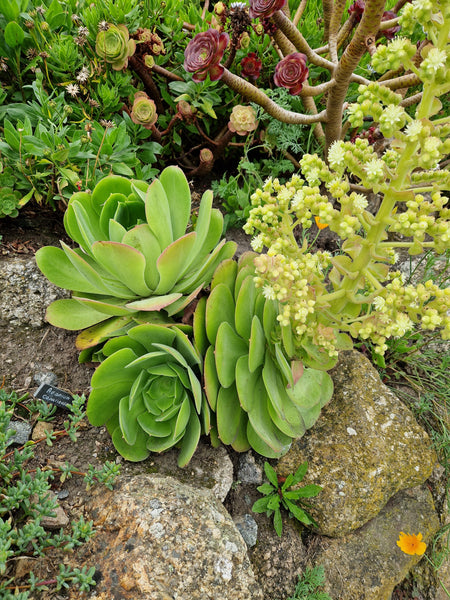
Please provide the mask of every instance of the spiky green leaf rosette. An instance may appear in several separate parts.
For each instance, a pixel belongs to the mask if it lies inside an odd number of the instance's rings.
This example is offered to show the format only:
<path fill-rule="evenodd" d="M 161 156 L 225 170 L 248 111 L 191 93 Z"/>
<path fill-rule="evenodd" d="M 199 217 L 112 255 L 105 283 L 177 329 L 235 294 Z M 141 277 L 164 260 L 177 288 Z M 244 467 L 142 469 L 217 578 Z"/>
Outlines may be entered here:
<path fill-rule="evenodd" d="M 287 451 L 293 439 L 301 437 L 316 421 L 323 406 L 330 400 L 333 389 L 332 380 L 326 372 L 304 367 L 290 355 L 291 343 L 288 330 L 283 331 L 277 319 L 278 312 L 276 302 L 264 297 L 263 292 L 254 286 L 254 253 L 245 253 L 237 263 L 231 259 L 222 262 L 216 270 L 211 285 L 211 294 L 199 300 L 194 317 L 194 333 L 197 349 L 205 356 L 204 369 L 204 386 L 210 407 L 216 414 L 218 436 L 223 443 L 231 445 L 236 451 L 244 451 L 251 447 L 265 457 L 278 457 Z"/>
<path fill-rule="evenodd" d="M 120 176 L 108 176 L 97 184 L 92 193 L 78 192 L 71 197 L 64 219 L 65 228 L 68 234 L 80 247 L 74 250 L 61 241 L 62 249 L 50 246 L 40 249 L 36 254 L 37 264 L 46 277 L 54 284 L 73 291 L 72 299 L 56 300 L 47 310 L 47 320 L 53 325 L 67 329 L 78 330 L 101 324 L 77 346 L 81 348 L 109 337 L 112 331 L 140 316 L 164 309 L 169 316 L 177 314 L 187 306 L 203 287 L 209 284 L 215 269 L 222 260 L 233 256 L 236 246 L 234 242 L 220 241 L 224 219 L 218 209 L 212 209 L 212 191 L 207 191 L 202 197 L 195 229 L 187 233 L 191 210 L 191 197 L 188 183 L 181 169 L 172 166 L 167 168 L 150 185 L 143 181 L 129 180 Z"/>
<path fill-rule="evenodd" d="M 92 389 L 87 406 L 87 415 L 92 425 L 106 425 L 116 449 L 126 459 L 132 461 L 143 461 L 152 452 L 161 452 L 175 446 L 181 447 L 177 463 L 181 466 L 187 465 L 195 450 L 201 433 L 209 433 L 210 411 L 201 386 L 201 358 L 187 337 L 178 327 L 144 324 L 131 328 L 126 335 L 110 339 L 102 349 L 106 358 L 96 370 L 91 381 Z"/>

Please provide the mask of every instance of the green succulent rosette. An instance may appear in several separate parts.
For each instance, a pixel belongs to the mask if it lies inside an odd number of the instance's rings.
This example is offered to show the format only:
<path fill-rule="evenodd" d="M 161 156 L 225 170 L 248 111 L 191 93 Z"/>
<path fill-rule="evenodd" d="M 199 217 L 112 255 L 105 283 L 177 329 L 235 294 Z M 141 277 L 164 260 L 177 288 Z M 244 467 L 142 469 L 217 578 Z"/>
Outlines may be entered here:
<path fill-rule="evenodd" d="M 293 439 L 301 437 L 316 421 L 323 406 L 330 400 L 333 390 L 332 380 L 326 372 L 306 367 L 292 356 L 292 334 L 289 328 L 281 327 L 277 319 L 278 311 L 276 301 L 265 298 L 262 290 L 255 287 L 254 253 L 246 253 L 236 262 L 232 260 L 223 261 L 214 274 L 209 297 L 199 300 L 194 317 L 194 334 L 196 347 L 204 357 L 204 387 L 211 410 L 216 413 L 217 430 L 212 432 L 225 444 L 230 445 L 237 451 L 245 451 L 251 447 L 261 455 L 271 458 L 279 457 L 288 450 Z"/>
<path fill-rule="evenodd" d="M 150 129 L 156 123 L 158 116 L 156 110 L 155 102 L 149 98 L 145 92 L 138 92 L 135 94 L 131 114 L 131 118 L 134 123 L 142 125 L 147 129 Z"/>
<path fill-rule="evenodd" d="M 234 242 L 220 241 L 224 219 L 219 210 L 212 208 L 212 191 L 206 191 L 201 200 L 195 230 L 190 230 L 191 198 L 188 182 L 180 168 L 172 166 L 167 168 L 150 185 L 143 181 L 129 180 L 120 176 L 108 176 L 97 184 L 92 193 L 78 192 L 71 197 L 64 219 L 65 230 L 78 247 L 73 249 L 61 241 L 62 248 L 50 246 L 39 249 L 36 255 L 37 265 L 46 277 L 57 286 L 72 290 L 72 298 L 54 301 L 48 308 L 46 318 L 52 324 L 69 330 L 94 329 L 82 334 L 83 343 L 77 344 L 80 349 L 93 346 L 136 319 L 154 321 L 155 311 L 164 310 L 165 315 L 171 316 L 181 312 L 211 280 L 214 271 L 221 261 L 234 255 L 236 246 Z"/>
<path fill-rule="evenodd" d="M 129 58 L 134 54 L 136 47 L 135 41 L 129 38 L 129 33 L 126 25 L 118 25 L 108 24 L 108 29 L 100 31 L 97 35 L 95 48 L 98 55 L 108 63 L 110 63 L 114 70 L 121 70 L 127 67 Z"/>
<path fill-rule="evenodd" d="M 105 359 L 96 369 L 91 382 L 92 389 L 87 404 L 87 415 L 91 424 L 97 426 L 106 425 L 116 449 L 125 459 L 136 462 L 144 460 L 152 452 L 162 452 L 176 446 L 180 448 L 178 465 L 186 466 L 196 449 L 201 433 L 208 433 L 210 426 L 210 409 L 201 388 L 201 357 L 188 338 L 178 327 L 149 324 L 143 324 L 131 328 L 126 335 L 110 339 L 103 348 Z"/>

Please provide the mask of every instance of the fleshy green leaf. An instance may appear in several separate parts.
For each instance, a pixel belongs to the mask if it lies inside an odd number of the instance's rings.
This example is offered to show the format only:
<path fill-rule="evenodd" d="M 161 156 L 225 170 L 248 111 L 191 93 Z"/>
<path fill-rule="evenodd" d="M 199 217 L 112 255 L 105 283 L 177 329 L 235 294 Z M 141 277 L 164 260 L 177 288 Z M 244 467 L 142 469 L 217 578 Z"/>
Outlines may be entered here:
<path fill-rule="evenodd" d="M 218 284 L 211 292 L 207 301 L 205 318 L 206 320 L 206 331 L 209 342 L 214 345 L 216 342 L 217 333 L 220 326 L 223 322 L 227 322 L 229 325 L 234 326 L 234 321 L 235 305 L 233 297 L 228 287 L 224 284 Z"/>
<path fill-rule="evenodd" d="M 264 360 L 266 348 L 266 341 L 262 325 L 258 317 L 254 314 L 251 324 L 251 329 L 249 346 L 248 365 L 249 371 L 254 372 L 259 367 L 264 364 Z"/>
<path fill-rule="evenodd" d="M 130 180 L 120 176 L 114 175 L 109 175 L 98 182 L 94 188 L 92 195 L 92 205 L 97 214 L 100 215 L 102 207 L 108 199 L 110 195 L 118 193 L 128 197 L 132 191 L 131 182 Z"/>
<path fill-rule="evenodd" d="M 173 288 L 175 284 L 178 280 L 188 258 L 190 252 L 195 243 L 196 237 L 196 233 L 192 232 L 182 237 L 177 239 L 164 250 L 157 260 L 157 269 L 160 277 L 158 285 L 155 290 L 155 294 L 162 294 L 166 293 Z"/>
<path fill-rule="evenodd" d="M 236 386 L 241 407 L 247 412 L 251 412 L 256 403 L 261 400 L 256 396 L 255 391 L 260 388 L 261 370 L 250 372 L 248 365 L 248 359 L 246 355 L 244 355 L 237 360 L 235 372 Z"/>
<path fill-rule="evenodd" d="M 168 199 L 162 184 L 157 178 L 151 184 L 148 189 L 145 200 L 145 210 L 148 225 L 154 234 L 161 248 L 165 248 L 171 244 L 174 240 L 173 235 L 171 217 Z"/>
<path fill-rule="evenodd" d="M 124 440 L 120 427 L 117 427 L 113 432 L 111 437 L 114 445 L 119 454 L 129 461 L 134 462 L 139 462 L 144 460 L 148 457 L 150 453 L 147 448 L 147 444 L 148 436 L 142 429 L 138 430 L 135 442 L 131 445 Z"/>
<path fill-rule="evenodd" d="M 143 299 L 130 302 L 126 304 L 127 308 L 132 309 L 138 311 L 146 311 L 150 312 L 154 311 L 158 311 L 171 305 L 181 298 L 181 294 L 177 293 L 170 294 L 159 296 L 152 296 Z"/>
<path fill-rule="evenodd" d="M 37 265 L 44 275 L 53 283 L 59 287 L 71 290 L 74 290 L 85 293 L 99 293 L 98 287 L 90 281 L 74 267 L 72 263 L 62 249 L 52 246 L 49 246 L 38 249 L 35 256 Z"/>
<path fill-rule="evenodd" d="M 172 227 L 173 237 L 174 241 L 184 235 L 190 218 L 191 208 L 191 195 L 188 182 L 183 172 L 179 167 L 173 166 L 169 166 L 161 172 L 159 179 L 163 186 L 165 191 L 169 207 Z"/>
<path fill-rule="evenodd" d="M 225 321 L 218 327 L 215 346 L 215 358 L 218 377 L 221 385 L 227 388 L 235 382 L 235 372 L 237 360 L 242 356 L 248 354 L 248 345 L 236 333 L 230 324 Z M 207 309 L 207 328 L 208 326 L 208 307 Z"/>
<path fill-rule="evenodd" d="M 126 300 L 121 300 L 111 297 L 106 297 L 100 296 L 92 298 L 80 296 L 74 294 L 72 299 L 76 300 L 84 305 L 92 308 L 99 312 L 104 313 L 110 316 L 126 316 L 130 314 L 130 310 L 125 305 Z"/>
<path fill-rule="evenodd" d="M 132 321 L 131 317 L 119 317 L 115 318 L 111 318 L 105 321 L 92 326 L 79 333 L 76 339 L 75 345 L 78 350 L 82 350 L 96 346 L 109 338 L 117 334 L 117 332 L 122 332 L 122 328 L 126 327 Z"/>
<path fill-rule="evenodd" d="M 54 326 L 70 330 L 79 330 L 99 323 L 108 319 L 108 315 L 73 299 L 59 299 L 48 306 L 46 313 L 46 320 Z"/>
<path fill-rule="evenodd" d="M 217 416 L 217 421 L 219 436 L 222 442 L 227 445 L 232 445 L 238 436 L 241 426 L 241 420 L 246 419 L 245 414 L 240 407 L 235 387 L 233 386 L 230 388 L 220 388 L 218 393 L 216 410 Z"/>
<path fill-rule="evenodd" d="M 122 432 L 124 440 L 129 444 L 132 445 L 136 443 L 137 438 L 140 428 L 137 419 L 138 416 L 145 411 L 145 407 L 142 398 L 141 394 L 130 409 L 129 402 L 129 398 L 126 396 L 121 399 L 119 403 L 119 422 Z"/>
<path fill-rule="evenodd" d="M 134 248 L 121 243 L 106 241 L 100 241 L 92 244 L 92 251 L 96 259 L 101 265 L 106 270 L 123 283 L 137 295 L 144 296 L 151 295 L 152 291 L 146 284 L 144 275 L 146 266 L 143 254 Z"/>
<path fill-rule="evenodd" d="M 198 445 L 201 432 L 201 427 L 199 419 L 195 412 L 191 411 L 188 425 L 186 426 L 186 430 L 182 440 L 181 447 L 178 457 L 178 466 L 182 467 L 186 466 L 192 457 Z"/>
<path fill-rule="evenodd" d="M 206 333 L 206 298 L 204 295 L 198 302 L 193 317 L 193 326 L 194 344 L 200 354 L 204 356 L 209 345 L 208 339 Z"/>
<path fill-rule="evenodd" d="M 245 340 L 250 340 L 251 335 L 252 321 L 256 296 L 256 291 L 252 275 L 243 280 L 236 302 L 235 315 L 235 328 L 237 333 Z"/>
<path fill-rule="evenodd" d="M 212 411 L 216 411 L 217 398 L 220 386 L 215 365 L 214 350 L 212 346 L 209 346 L 205 354 L 204 367 L 204 386 L 209 405 Z"/>
<path fill-rule="evenodd" d="M 228 258 L 230 259 L 223 260 L 218 266 L 214 273 L 211 283 L 211 290 L 213 290 L 217 285 L 222 284 L 226 284 L 234 298 L 234 293 L 235 281 L 237 273 L 237 264 L 235 260 Z"/>
<path fill-rule="evenodd" d="M 161 248 L 155 236 L 147 224 L 140 224 L 129 230 L 124 236 L 122 242 L 133 247 L 142 253 L 145 258 L 145 263 L 144 276 L 146 283 L 150 289 L 155 290 L 159 282 L 159 274 L 156 265 L 158 259 L 161 253 Z"/>

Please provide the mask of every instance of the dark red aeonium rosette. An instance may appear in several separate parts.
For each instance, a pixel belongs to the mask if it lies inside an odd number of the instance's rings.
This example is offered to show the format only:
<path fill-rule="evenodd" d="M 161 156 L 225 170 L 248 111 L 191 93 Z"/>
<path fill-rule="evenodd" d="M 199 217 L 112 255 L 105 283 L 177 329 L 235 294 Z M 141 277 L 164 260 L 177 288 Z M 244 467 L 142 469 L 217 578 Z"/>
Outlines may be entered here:
<path fill-rule="evenodd" d="M 243 76 L 254 81 L 259 77 L 262 66 L 262 62 L 257 56 L 255 52 L 250 52 L 242 59 L 241 64 L 242 70 L 241 72 Z"/>
<path fill-rule="evenodd" d="M 197 82 L 204 81 L 208 73 L 212 82 L 218 80 L 222 77 L 225 68 L 219 64 L 223 56 L 225 50 L 229 42 L 229 37 L 227 33 L 220 33 L 214 29 L 209 29 L 208 31 L 197 34 L 189 43 L 185 51 L 185 56 L 184 67 L 186 71 L 193 73 L 193 80 Z"/>
<path fill-rule="evenodd" d="M 304 83 L 308 77 L 309 71 L 306 65 L 307 58 L 304 54 L 296 52 L 287 56 L 277 64 L 275 68 L 274 81 L 277 86 L 288 88 L 290 95 L 298 95 L 301 91 Z"/>
<path fill-rule="evenodd" d="M 286 3 L 286 0 L 250 0 L 249 17 L 254 18 L 260 17 L 267 18 L 273 15 L 276 11 L 281 9 Z"/>

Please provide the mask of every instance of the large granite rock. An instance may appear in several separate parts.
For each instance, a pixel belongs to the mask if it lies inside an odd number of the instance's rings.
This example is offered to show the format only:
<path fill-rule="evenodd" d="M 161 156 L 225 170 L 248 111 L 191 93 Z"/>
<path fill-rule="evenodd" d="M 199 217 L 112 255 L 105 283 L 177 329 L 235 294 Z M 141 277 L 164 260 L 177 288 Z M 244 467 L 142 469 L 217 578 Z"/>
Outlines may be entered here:
<path fill-rule="evenodd" d="M 0 262 L 0 320 L 16 325 L 29 325 L 33 327 L 40 327 L 44 324 L 45 312 L 49 304 L 58 298 L 66 296 L 69 294 L 50 283 L 39 270 L 34 259 L 13 258 Z"/>
<path fill-rule="evenodd" d="M 435 510 L 431 494 L 426 486 L 418 486 L 412 489 L 400 492 L 394 496 L 376 517 L 354 532 L 340 539 L 320 538 L 310 564 L 323 564 L 326 577 L 325 591 L 335 600 L 390 600 L 394 587 L 404 579 L 408 573 L 422 557 L 410 556 L 402 552 L 396 544 L 400 532 L 411 533 L 422 533 L 424 542 L 428 543 L 439 528 L 439 520 Z"/>
<path fill-rule="evenodd" d="M 380 380 L 377 372 L 363 355 L 355 351 L 342 353 L 338 364 L 331 373 L 335 387 L 333 398 L 323 410 L 319 419 L 314 426 L 304 437 L 295 441 L 287 454 L 278 462 L 277 473 L 282 476 L 295 471 L 302 462 L 308 461 L 308 472 L 302 484 L 313 483 L 321 485 L 323 489 L 317 498 L 311 499 L 312 513 L 319 525 L 318 532 L 330 536 L 342 536 L 359 527 L 378 514 L 392 496 L 401 490 L 423 483 L 430 475 L 437 459 L 427 433 L 419 426 L 412 413 Z"/>
<path fill-rule="evenodd" d="M 262 592 L 255 579 L 247 553 L 247 548 L 229 514 L 209 490 L 197 489 L 169 477 L 157 475 L 141 475 L 129 478 L 122 476 L 117 480 L 114 491 L 97 490 L 87 505 L 87 517 L 93 519 L 97 530 L 96 535 L 77 552 L 78 566 L 96 566 L 98 584 L 89 597 L 93 600 L 221 600 L 262 600 Z M 80 598 L 75 591 L 69 597 L 73 600 Z"/>

